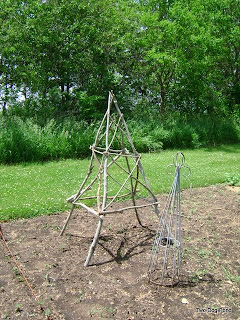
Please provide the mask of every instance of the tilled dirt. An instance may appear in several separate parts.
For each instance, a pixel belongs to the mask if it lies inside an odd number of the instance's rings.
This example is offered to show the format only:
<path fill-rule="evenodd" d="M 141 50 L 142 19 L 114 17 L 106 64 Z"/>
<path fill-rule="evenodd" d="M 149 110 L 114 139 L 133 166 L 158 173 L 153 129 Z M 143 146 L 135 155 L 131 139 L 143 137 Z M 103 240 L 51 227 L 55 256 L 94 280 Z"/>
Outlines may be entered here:
<path fill-rule="evenodd" d="M 37 296 L 37 302 L 16 267 L 2 239 L 0 249 L 0 319 L 48 319 L 60 319 L 70 320 L 105 319 L 123 320 L 188 319 L 240 319 L 240 259 L 239 255 L 240 239 L 240 195 L 237 189 L 230 189 L 224 186 L 213 186 L 209 187 L 182 191 L 182 260 L 180 283 L 173 287 L 162 287 L 148 282 L 147 270 L 154 238 L 158 224 L 158 219 L 149 207 L 140 210 L 141 219 L 145 227 L 139 225 L 132 210 L 110 215 L 105 218 L 99 242 L 89 267 L 83 267 L 98 222 L 93 216 L 83 211 L 77 211 L 73 216 L 64 235 L 60 238 L 59 233 L 68 213 L 14 221 L 1 224 L 4 237 Z M 166 200 L 166 195 L 157 197 L 163 205 Z"/>

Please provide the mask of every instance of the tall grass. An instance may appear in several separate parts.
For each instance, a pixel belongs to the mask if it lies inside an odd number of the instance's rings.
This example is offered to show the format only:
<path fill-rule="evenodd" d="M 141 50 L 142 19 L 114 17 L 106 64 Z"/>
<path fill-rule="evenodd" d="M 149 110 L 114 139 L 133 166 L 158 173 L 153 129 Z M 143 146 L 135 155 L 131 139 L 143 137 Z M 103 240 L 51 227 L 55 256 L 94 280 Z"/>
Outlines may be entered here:
<path fill-rule="evenodd" d="M 66 119 L 60 122 L 55 120 L 48 120 L 43 127 L 30 118 L 24 120 L 16 116 L 10 117 L 0 117 L 0 163 L 8 164 L 26 162 L 39 162 L 50 160 L 73 158 L 82 158 L 87 157 L 90 153 L 89 146 L 93 143 L 99 124 L 97 121 L 90 123 L 83 121 L 78 121 L 72 118 Z M 238 124 L 229 118 L 216 118 L 204 117 L 188 118 L 175 115 L 162 119 L 158 118 L 141 120 L 131 119 L 127 121 L 136 149 L 140 152 L 151 152 L 169 148 L 199 148 L 217 144 L 236 143 L 240 141 L 240 129 Z"/>
<path fill-rule="evenodd" d="M 21 118 L 15 116 L 9 119 L 1 118 L 0 125 L 1 129 L 0 134 L 0 163 L 34 162 L 58 159 L 82 157 L 86 157 L 89 153 L 89 146 L 93 141 L 95 134 L 95 130 L 93 124 L 88 125 L 84 121 L 80 122 L 68 119 L 59 124 L 53 119 L 48 121 L 44 127 L 43 127 L 36 123 L 31 119 L 22 120 Z"/>

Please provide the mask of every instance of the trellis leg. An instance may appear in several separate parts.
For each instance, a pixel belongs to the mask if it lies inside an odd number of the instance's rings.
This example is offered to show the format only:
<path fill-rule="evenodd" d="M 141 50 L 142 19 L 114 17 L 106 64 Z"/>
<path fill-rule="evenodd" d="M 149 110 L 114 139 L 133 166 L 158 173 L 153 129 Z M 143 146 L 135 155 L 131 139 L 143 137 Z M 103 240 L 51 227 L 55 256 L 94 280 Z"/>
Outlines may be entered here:
<path fill-rule="evenodd" d="M 109 93 L 108 106 L 107 115 L 106 134 L 106 150 L 104 162 L 103 179 L 104 188 L 103 193 L 102 212 L 105 209 L 107 200 L 107 183 L 108 175 L 107 171 L 108 167 L 108 158 L 109 140 L 108 142 L 109 136 L 109 129 L 110 109 L 112 101 L 112 97 Z M 96 247 L 98 241 L 102 226 L 103 221 L 102 217 L 99 217 L 99 221 L 98 224 L 93 241 L 90 247 L 87 258 L 85 262 L 84 266 L 88 266 Z"/>
<path fill-rule="evenodd" d="M 100 216 L 99 219 L 99 220 L 98 224 L 93 241 L 91 245 L 89 250 L 88 255 L 84 264 L 84 265 L 86 268 L 89 264 L 92 256 L 95 250 L 96 246 L 97 245 L 99 236 L 101 231 L 103 220 Z"/>
<path fill-rule="evenodd" d="M 76 205 L 74 204 L 73 204 L 70 212 L 69 213 L 64 225 L 60 233 L 60 236 L 62 236 L 70 219 L 72 214 L 74 210 Z"/>
<path fill-rule="evenodd" d="M 132 176 L 130 177 L 131 189 L 132 190 L 131 195 L 132 201 L 135 208 L 134 208 L 136 216 L 137 219 L 139 224 L 143 227 L 142 223 L 138 214 L 138 211 L 136 207 L 136 202 L 134 197 L 135 195 L 133 184 L 133 181 Z M 126 161 L 129 173 L 131 171 L 128 159 L 126 157 Z"/>

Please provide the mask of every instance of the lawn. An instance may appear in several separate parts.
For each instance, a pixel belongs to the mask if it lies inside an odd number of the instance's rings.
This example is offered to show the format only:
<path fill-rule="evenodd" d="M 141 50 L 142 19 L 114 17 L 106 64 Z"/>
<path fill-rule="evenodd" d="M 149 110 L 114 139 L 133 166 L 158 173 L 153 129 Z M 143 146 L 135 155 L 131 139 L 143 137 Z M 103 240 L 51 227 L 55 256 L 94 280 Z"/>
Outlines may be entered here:
<path fill-rule="evenodd" d="M 65 203 L 65 199 L 75 193 L 78 189 L 88 169 L 89 160 L 70 160 L 64 160 L 51 162 L 15 165 L 10 166 L 0 165 L 0 172 L 1 181 L 0 190 L 1 197 L 0 202 L 0 221 L 4 221 L 17 218 L 27 218 L 43 214 L 50 214 L 67 210 L 70 206 Z M 218 184 L 223 183 L 230 177 L 238 175 L 240 171 L 240 144 L 236 145 L 225 145 L 216 147 L 193 150 L 182 150 L 185 156 L 186 164 L 191 170 L 192 173 L 190 177 L 181 179 L 183 189 L 188 188 L 191 183 L 193 188 Z M 142 163 L 146 174 L 153 191 L 157 194 L 169 192 L 172 181 L 172 177 L 166 173 L 166 167 L 172 162 L 172 158 L 177 150 L 169 150 L 156 153 L 142 154 Z M 119 172 L 116 171 L 116 178 Z"/>

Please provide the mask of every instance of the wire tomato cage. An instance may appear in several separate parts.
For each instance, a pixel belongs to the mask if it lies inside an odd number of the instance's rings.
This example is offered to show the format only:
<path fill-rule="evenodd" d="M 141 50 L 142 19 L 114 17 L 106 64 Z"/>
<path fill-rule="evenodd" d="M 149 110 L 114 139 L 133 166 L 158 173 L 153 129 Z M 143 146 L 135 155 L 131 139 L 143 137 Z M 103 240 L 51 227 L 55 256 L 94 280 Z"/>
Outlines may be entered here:
<path fill-rule="evenodd" d="M 191 173 L 190 169 L 184 165 L 185 159 L 183 153 L 179 151 L 173 156 L 173 163 L 168 166 L 167 170 L 169 174 L 173 174 L 169 170 L 173 167 L 175 170 L 173 183 L 164 208 L 160 218 L 158 227 L 153 245 L 149 263 L 148 272 L 149 281 L 156 284 L 166 286 L 172 286 L 178 282 L 179 280 L 181 261 L 181 201 L 180 178 L 180 171 L 184 169 L 182 176 L 189 177 Z"/>

